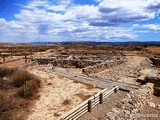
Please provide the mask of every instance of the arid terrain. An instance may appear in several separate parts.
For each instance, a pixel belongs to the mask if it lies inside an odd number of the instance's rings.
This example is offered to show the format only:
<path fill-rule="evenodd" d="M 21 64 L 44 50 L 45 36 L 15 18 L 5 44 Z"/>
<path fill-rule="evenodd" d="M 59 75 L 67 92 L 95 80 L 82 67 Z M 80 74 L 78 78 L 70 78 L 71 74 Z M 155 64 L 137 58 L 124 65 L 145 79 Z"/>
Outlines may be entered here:
<path fill-rule="evenodd" d="M 125 45 L 121 44 L 115 45 L 95 45 L 75 43 L 72 44 L 46 45 L 27 45 L 29 44 L 19 45 L 5 44 L 0 46 L 0 67 L 17 68 L 23 70 L 25 70 L 39 79 L 40 83 L 36 96 L 28 99 L 29 104 L 27 104 L 25 109 L 16 108 L 10 112 L 7 117 L 10 119 L 18 118 L 10 115 L 14 110 L 19 109 L 26 116 L 19 116 L 18 119 L 31 120 L 56 120 L 60 118 L 71 110 L 71 111 L 82 102 L 95 95 L 104 89 L 110 90 L 117 85 L 119 88 L 118 92 L 111 95 L 104 99 L 104 103 L 96 105 L 91 112 L 87 112 L 75 119 L 86 120 L 114 120 L 120 118 L 133 119 L 126 117 L 134 111 L 135 114 L 141 113 L 142 114 L 160 114 L 160 45 Z M 3 114 L 7 115 L 7 111 L 0 110 L 0 120 L 4 118 Z M 6 90 L 1 88 L 0 89 L 0 95 Z M 5 75 L 0 78 L 6 80 Z M 155 119 L 159 119 L 157 118 L 150 118 L 150 120 Z"/>

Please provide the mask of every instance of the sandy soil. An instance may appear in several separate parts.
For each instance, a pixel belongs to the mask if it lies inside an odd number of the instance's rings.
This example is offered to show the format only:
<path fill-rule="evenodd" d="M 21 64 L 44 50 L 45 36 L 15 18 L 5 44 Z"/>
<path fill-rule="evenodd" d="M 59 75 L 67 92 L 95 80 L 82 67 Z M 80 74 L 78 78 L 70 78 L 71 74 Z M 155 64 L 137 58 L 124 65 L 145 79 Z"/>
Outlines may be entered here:
<path fill-rule="evenodd" d="M 5 62 L 5 66 L 10 67 L 20 67 L 24 65 L 25 65 L 25 61 L 21 59 L 22 60 L 17 60 L 13 62 L 10 62 L 6 63 Z M 4 65 L 4 64 L 0 64 L 0 67 L 3 67 Z"/>
<path fill-rule="evenodd" d="M 40 77 L 42 85 L 42 87 L 40 90 L 39 97 L 40 95 L 39 100 L 37 100 L 34 106 L 30 112 L 32 113 L 26 118 L 29 120 L 55 120 L 59 117 L 64 113 L 70 110 L 80 103 L 84 100 L 84 97 L 87 98 L 92 95 L 95 94 L 101 90 L 98 88 L 91 88 L 84 84 L 73 82 L 73 81 L 68 79 L 61 76 L 54 75 L 53 73 L 47 73 L 44 71 L 33 67 L 29 67 L 28 70 L 30 72 Z"/>

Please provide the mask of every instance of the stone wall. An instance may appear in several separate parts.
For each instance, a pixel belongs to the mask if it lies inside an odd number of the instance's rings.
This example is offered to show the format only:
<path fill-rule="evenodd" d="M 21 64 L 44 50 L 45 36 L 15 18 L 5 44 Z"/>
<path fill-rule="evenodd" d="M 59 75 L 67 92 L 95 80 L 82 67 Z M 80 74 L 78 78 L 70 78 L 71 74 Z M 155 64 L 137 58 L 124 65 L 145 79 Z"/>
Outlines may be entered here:
<path fill-rule="evenodd" d="M 52 58 L 33 58 L 32 60 L 31 58 L 32 62 L 36 62 L 40 65 L 44 65 L 49 64 L 56 59 Z"/>
<path fill-rule="evenodd" d="M 98 63 L 101 63 L 101 61 L 90 61 L 84 60 L 86 61 L 82 60 L 54 60 L 56 61 L 52 61 L 51 63 L 53 66 L 54 67 L 70 68 L 83 68 L 87 66 L 92 66 Z"/>
<path fill-rule="evenodd" d="M 113 110 L 106 115 L 106 120 L 124 120 L 128 119 L 131 120 L 135 119 L 134 117 L 133 119 L 131 115 L 140 113 L 143 106 L 147 104 L 150 104 L 153 92 L 153 84 L 151 83 L 147 83 L 147 84 L 143 86 L 137 90 L 129 92 L 125 97 L 124 99 L 120 100 L 116 107 L 112 109 Z"/>
<path fill-rule="evenodd" d="M 154 95 L 159 96 L 160 96 L 160 75 L 159 77 L 156 73 L 154 76 L 154 73 L 151 77 L 150 73 L 147 77 L 146 75 L 145 81 L 151 83 L 155 84 L 154 85 Z"/>
<path fill-rule="evenodd" d="M 57 59 L 49 58 L 51 59 L 45 58 L 36 58 L 31 60 L 34 61 L 38 62 L 39 65 L 43 65 L 52 64 L 54 68 L 55 67 L 70 68 L 83 68 L 87 66 L 93 66 L 102 62 L 103 61 L 98 61 L 94 60 L 96 61 L 90 60 L 74 60 L 60 59 L 59 60 Z"/>
<path fill-rule="evenodd" d="M 97 73 L 109 68 L 116 65 L 123 63 L 123 61 L 122 60 L 118 60 L 116 61 L 106 61 L 102 63 L 92 66 L 88 66 L 88 67 L 82 69 L 82 73 L 87 74 L 87 75 L 90 74 Z"/>
<path fill-rule="evenodd" d="M 160 60 L 158 59 L 150 58 L 150 59 L 156 67 L 160 67 Z"/>

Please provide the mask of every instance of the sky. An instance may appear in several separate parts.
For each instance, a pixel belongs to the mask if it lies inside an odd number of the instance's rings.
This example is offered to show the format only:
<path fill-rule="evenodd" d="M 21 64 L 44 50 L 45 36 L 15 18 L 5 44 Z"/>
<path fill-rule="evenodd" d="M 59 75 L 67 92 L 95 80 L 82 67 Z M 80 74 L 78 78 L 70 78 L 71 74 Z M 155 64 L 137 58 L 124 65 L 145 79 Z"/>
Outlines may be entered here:
<path fill-rule="evenodd" d="M 0 42 L 38 42 L 53 42 L 76 41 L 87 41 L 105 42 L 109 42 L 138 41 L 160 41 L 160 0 L 0 0 Z"/>

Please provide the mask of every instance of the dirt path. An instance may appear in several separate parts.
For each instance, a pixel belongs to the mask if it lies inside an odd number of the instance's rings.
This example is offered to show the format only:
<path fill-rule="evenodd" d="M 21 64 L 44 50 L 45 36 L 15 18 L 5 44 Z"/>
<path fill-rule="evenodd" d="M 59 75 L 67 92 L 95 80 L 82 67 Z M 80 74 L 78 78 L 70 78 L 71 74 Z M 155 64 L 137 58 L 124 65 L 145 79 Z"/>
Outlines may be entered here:
<path fill-rule="evenodd" d="M 79 83 L 76 83 L 71 80 L 68 79 L 61 76 L 58 76 L 51 73 L 44 72 L 43 70 L 40 70 L 30 67 L 29 66 L 28 71 L 40 77 L 41 79 L 42 87 L 40 90 L 39 98 L 35 104 L 35 105 L 31 111 L 29 112 L 31 113 L 28 117 L 27 119 L 30 120 L 55 120 L 59 117 L 64 113 L 68 111 L 83 101 L 84 98 L 87 98 L 92 95 L 95 94 L 101 90 L 97 88 L 88 87 L 87 85 Z"/>

